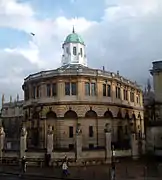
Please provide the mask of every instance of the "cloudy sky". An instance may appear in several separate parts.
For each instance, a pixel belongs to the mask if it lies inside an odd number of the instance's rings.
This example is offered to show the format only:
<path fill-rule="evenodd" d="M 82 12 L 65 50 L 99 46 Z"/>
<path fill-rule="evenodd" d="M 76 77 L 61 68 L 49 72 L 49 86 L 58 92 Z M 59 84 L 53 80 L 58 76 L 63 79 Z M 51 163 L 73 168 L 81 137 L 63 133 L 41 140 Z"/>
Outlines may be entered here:
<path fill-rule="evenodd" d="M 151 61 L 162 58 L 162 0 L 0 0 L 0 87 L 0 94 L 5 93 L 6 99 L 11 95 L 15 97 L 18 92 L 21 98 L 23 93 L 21 87 L 24 78 L 30 74 L 45 69 L 50 69 L 59 67 L 62 53 L 61 45 L 65 38 L 72 30 L 72 26 L 75 25 L 75 29 L 83 38 L 86 44 L 88 60 L 88 66 L 96 68 L 101 68 L 105 66 L 106 70 L 117 72 L 118 69 L 121 75 L 125 76 L 130 79 L 135 80 L 140 84 L 146 83 L 149 76 L 148 70 L 152 67 Z M 33 38 L 29 33 L 32 32 L 36 34 Z"/>

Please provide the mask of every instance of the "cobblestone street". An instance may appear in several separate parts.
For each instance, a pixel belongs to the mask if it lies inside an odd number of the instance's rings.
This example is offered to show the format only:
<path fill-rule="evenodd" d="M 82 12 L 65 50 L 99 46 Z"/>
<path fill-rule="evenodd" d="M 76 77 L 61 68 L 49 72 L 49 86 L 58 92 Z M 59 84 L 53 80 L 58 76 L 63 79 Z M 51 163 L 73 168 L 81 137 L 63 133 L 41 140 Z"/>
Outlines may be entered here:
<path fill-rule="evenodd" d="M 158 180 L 162 179 L 162 173 L 160 173 L 162 169 L 160 165 L 157 170 L 153 164 L 151 168 L 147 168 L 146 169 L 145 164 L 138 162 L 123 162 L 121 163 L 117 163 L 116 166 L 116 179 L 119 180 L 131 179 L 138 180 Z M 109 171 L 110 167 L 107 165 L 107 166 L 103 165 L 103 166 L 80 167 L 69 167 L 70 175 L 67 179 L 82 179 L 87 180 L 91 179 L 96 180 L 105 180 L 110 179 L 110 175 Z M 31 167 L 27 167 L 27 172 L 23 178 L 24 179 L 36 179 L 40 180 L 43 179 L 61 179 L 62 177 L 60 168 L 45 168 Z M 9 180 L 13 179 L 20 179 L 18 176 L 19 172 L 19 168 L 15 166 L 6 166 L 2 168 L 1 169 L 1 175 L 0 175 L 2 178 L 2 172 L 11 173 L 10 175 L 3 176 L 3 179 Z"/>

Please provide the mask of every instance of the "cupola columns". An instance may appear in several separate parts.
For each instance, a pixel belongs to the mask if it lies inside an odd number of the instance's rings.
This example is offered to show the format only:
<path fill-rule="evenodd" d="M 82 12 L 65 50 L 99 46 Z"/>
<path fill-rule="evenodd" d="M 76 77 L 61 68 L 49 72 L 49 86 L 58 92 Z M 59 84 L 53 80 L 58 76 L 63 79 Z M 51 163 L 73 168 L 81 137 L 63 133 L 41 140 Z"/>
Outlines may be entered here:
<path fill-rule="evenodd" d="M 72 33 L 67 36 L 62 46 L 63 50 L 62 61 L 62 66 L 70 64 L 80 64 L 86 66 L 87 66 L 87 62 L 85 50 L 85 45 L 83 40 L 80 35 L 78 35 L 75 31 L 74 26 L 72 32 Z"/>

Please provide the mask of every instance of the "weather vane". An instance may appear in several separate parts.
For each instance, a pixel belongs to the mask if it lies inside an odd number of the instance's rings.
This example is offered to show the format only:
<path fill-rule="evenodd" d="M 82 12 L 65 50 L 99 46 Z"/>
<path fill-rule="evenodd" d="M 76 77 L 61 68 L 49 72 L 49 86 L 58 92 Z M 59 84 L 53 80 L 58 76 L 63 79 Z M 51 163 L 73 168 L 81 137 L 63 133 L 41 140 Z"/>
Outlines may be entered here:
<path fill-rule="evenodd" d="M 77 18 L 77 13 L 76 11 L 73 19 L 73 33 L 75 33 L 75 27 L 77 26 L 77 22 L 78 16 Z M 73 0 L 73 4 L 75 7 L 76 3 L 75 5 L 76 1 L 77 0 Z M 78 8 L 73 8 L 76 9 Z"/>

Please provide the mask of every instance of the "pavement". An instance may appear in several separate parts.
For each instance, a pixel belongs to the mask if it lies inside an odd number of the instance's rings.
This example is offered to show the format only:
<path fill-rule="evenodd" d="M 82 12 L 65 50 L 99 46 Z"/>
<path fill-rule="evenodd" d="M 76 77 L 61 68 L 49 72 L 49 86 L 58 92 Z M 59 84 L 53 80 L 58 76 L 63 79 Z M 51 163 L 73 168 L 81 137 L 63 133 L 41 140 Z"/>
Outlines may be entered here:
<path fill-rule="evenodd" d="M 159 169 L 155 168 L 155 164 L 151 164 L 151 168 L 147 167 L 147 169 L 145 164 L 137 161 L 132 161 L 128 162 L 120 162 L 116 164 L 116 180 L 161 180 L 162 178 L 162 166 L 158 166 L 161 168 Z M 4 167 L 0 167 L 0 180 L 2 176 L 4 180 L 9 180 L 26 179 L 30 180 L 31 179 L 36 179 L 40 180 L 47 179 L 63 179 L 62 174 L 61 168 L 51 167 L 47 168 L 43 167 L 27 167 L 27 171 L 24 176 L 23 175 L 20 179 L 19 174 L 20 172 L 19 167 L 13 166 L 2 166 Z M 110 178 L 110 166 L 108 165 L 102 165 L 98 166 L 77 167 L 69 167 L 69 169 L 70 175 L 65 179 L 78 180 L 92 180 L 90 179 L 97 180 L 109 180 Z"/>

